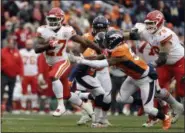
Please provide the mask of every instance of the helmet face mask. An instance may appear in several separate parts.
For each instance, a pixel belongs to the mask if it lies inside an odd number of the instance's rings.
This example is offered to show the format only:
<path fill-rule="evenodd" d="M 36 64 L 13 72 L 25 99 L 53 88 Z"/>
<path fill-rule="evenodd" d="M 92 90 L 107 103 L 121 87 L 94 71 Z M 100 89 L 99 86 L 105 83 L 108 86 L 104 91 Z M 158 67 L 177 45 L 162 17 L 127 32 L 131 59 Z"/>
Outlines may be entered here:
<path fill-rule="evenodd" d="M 150 33 L 152 34 L 156 32 L 158 29 L 155 21 L 144 20 L 146 21 L 144 22 L 146 26 L 146 30 Z"/>
<path fill-rule="evenodd" d="M 158 31 L 164 24 L 165 19 L 164 21 L 164 15 L 159 11 L 158 10 L 154 10 L 154 11 L 149 12 L 146 17 L 144 22 L 146 26 L 147 31 L 152 34 L 156 33 L 156 31 Z"/>
<path fill-rule="evenodd" d="M 93 20 L 92 27 L 92 34 L 94 37 L 97 33 L 102 32 L 106 32 L 108 28 L 109 24 L 109 21 L 103 16 L 98 16 Z"/>
<path fill-rule="evenodd" d="M 105 32 L 98 32 L 94 38 L 94 42 L 100 46 L 101 48 L 105 49 L 104 40 L 105 42 Z"/>
<path fill-rule="evenodd" d="M 50 28 L 54 30 L 60 27 L 61 27 L 61 18 L 53 17 L 47 16 L 46 19 L 47 24 Z"/>
<path fill-rule="evenodd" d="M 108 28 L 106 27 L 104 28 L 100 28 L 94 27 L 93 26 L 92 33 L 94 36 L 98 34 L 100 32 L 107 32 Z"/>
<path fill-rule="evenodd" d="M 105 35 L 104 44 L 107 49 L 111 50 L 118 46 L 122 41 L 123 43 L 123 36 L 121 32 L 116 30 L 110 30 L 112 31 L 108 31 Z"/>

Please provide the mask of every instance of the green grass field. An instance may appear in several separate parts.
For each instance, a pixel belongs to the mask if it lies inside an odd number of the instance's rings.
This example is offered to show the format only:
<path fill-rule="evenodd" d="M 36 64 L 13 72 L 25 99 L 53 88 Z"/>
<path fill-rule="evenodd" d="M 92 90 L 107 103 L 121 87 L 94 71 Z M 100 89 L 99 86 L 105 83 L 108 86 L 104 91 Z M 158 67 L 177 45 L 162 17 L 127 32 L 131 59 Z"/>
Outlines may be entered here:
<path fill-rule="evenodd" d="M 76 126 L 76 122 L 80 117 L 81 116 L 70 115 L 62 116 L 58 118 L 48 115 L 12 115 L 8 114 L 3 116 L 2 123 L 2 132 L 164 132 L 161 127 L 161 122 L 153 127 L 149 128 L 147 128 L 141 127 L 141 123 L 145 122 L 146 118 L 145 116 L 141 117 L 133 116 L 122 116 L 124 115 L 116 116 L 109 116 L 109 120 L 113 125 L 113 127 L 103 128 L 91 128 L 90 125 L 80 126 Z M 184 116 L 182 116 L 180 120 L 169 129 L 168 132 L 184 132 Z"/>

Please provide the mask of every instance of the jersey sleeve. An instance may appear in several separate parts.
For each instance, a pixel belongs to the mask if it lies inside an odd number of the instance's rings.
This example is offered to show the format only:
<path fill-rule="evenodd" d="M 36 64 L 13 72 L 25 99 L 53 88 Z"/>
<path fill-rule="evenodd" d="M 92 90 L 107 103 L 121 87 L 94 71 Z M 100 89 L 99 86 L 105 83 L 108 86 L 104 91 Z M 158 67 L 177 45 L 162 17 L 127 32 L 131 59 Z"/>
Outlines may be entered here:
<path fill-rule="evenodd" d="M 114 57 L 120 57 L 125 56 L 125 48 L 122 46 L 116 48 L 112 51 L 111 56 Z"/>
<path fill-rule="evenodd" d="M 36 37 L 38 37 L 47 38 L 48 34 L 47 36 L 46 27 L 45 25 L 42 26 L 38 27 L 36 33 Z"/>
<path fill-rule="evenodd" d="M 91 33 L 87 33 L 83 35 L 84 38 L 90 40 L 90 41 L 94 41 L 94 38 Z"/>
<path fill-rule="evenodd" d="M 67 26 L 65 34 L 65 35 L 69 40 L 72 36 L 76 35 L 76 32 L 73 27 L 69 26 Z"/>
<path fill-rule="evenodd" d="M 97 55 L 96 51 L 90 48 L 87 48 L 83 53 L 84 58 L 85 57 L 92 56 L 96 56 Z"/>
<path fill-rule="evenodd" d="M 141 23 L 136 23 L 134 27 L 134 28 L 138 29 L 138 33 L 140 34 L 140 38 L 145 39 L 145 33 L 146 27 L 145 29 L 145 24 Z"/>
<path fill-rule="evenodd" d="M 172 32 L 171 31 L 166 29 L 167 28 L 165 28 L 161 29 L 161 30 L 158 34 L 158 39 L 161 45 L 162 45 L 169 41 L 170 39 L 171 41 L 172 36 Z"/>

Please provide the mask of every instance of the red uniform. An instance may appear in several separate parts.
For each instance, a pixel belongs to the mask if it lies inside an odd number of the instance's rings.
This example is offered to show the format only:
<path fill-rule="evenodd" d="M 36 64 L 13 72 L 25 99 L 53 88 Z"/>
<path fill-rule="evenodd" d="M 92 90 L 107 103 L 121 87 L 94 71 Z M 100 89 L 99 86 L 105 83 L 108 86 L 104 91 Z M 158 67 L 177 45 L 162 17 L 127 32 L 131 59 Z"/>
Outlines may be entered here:
<path fill-rule="evenodd" d="M 21 75 L 22 77 L 23 73 L 23 63 L 20 55 L 18 50 L 17 49 L 3 48 L 2 47 L 1 54 L 1 71 L 3 72 L 10 77 L 16 77 L 17 75 Z"/>
<path fill-rule="evenodd" d="M 60 27 L 60 31 L 59 29 L 56 33 L 50 29 L 47 25 L 42 25 L 44 26 L 40 26 L 37 30 L 37 35 L 46 40 L 47 40 L 52 37 L 55 37 L 56 47 L 53 49 L 45 51 L 44 54 L 46 61 L 49 66 L 49 77 L 52 79 L 60 79 L 61 83 L 62 81 L 63 89 L 63 97 L 64 99 L 68 99 L 70 96 L 70 90 L 68 82 L 68 75 L 70 71 L 71 66 L 66 52 L 67 43 L 71 37 L 75 35 L 76 33 L 72 27 L 67 25 L 64 25 Z"/>
<path fill-rule="evenodd" d="M 27 94 L 28 89 L 28 85 L 32 86 L 31 87 L 31 91 L 34 95 L 35 93 L 36 95 L 38 86 L 37 82 L 38 68 L 38 60 L 37 62 L 38 58 L 38 54 L 35 53 L 34 49 L 30 50 L 28 50 L 24 48 L 20 50 L 20 54 L 22 58 L 24 64 L 23 67 L 24 65 L 24 70 L 22 84 L 22 88 L 23 88 L 22 92 L 23 94 Z"/>
<path fill-rule="evenodd" d="M 40 96 L 41 95 L 45 95 L 50 97 L 54 96 L 54 94 L 52 90 L 52 83 L 50 78 L 49 77 L 49 67 L 47 63 L 46 62 L 45 58 L 43 54 L 40 54 L 38 60 L 39 75 L 40 74 L 42 74 L 45 81 L 47 85 L 47 88 L 45 89 L 39 89 L 42 91 L 39 91 Z"/>

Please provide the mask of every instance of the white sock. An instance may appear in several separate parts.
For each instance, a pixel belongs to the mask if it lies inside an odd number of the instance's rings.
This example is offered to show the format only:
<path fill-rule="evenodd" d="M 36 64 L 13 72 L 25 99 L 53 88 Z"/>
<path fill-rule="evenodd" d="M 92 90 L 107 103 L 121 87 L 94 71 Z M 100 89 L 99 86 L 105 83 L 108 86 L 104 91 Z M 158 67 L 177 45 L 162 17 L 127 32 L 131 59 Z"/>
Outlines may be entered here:
<path fill-rule="evenodd" d="M 27 96 L 28 95 L 23 95 L 21 98 L 21 104 L 22 108 L 26 109 Z"/>
<path fill-rule="evenodd" d="M 63 86 L 60 80 L 56 80 L 52 82 L 52 85 L 53 91 L 57 99 L 59 99 L 63 98 Z"/>
<path fill-rule="evenodd" d="M 31 98 L 32 104 L 32 108 L 38 108 L 38 95 L 36 94 L 32 94 Z"/>
<path fill-rule="evenodd" d="M 102 109 L 102 119 L 101 117 L 102 122 L 106 122 L 105 121 L 107 118 L 107 111 L 103 111 Z"/>
<path fill-rule="evenodd" d="M 82 101 L 76 93 L 71 92 L 71 98 L 70 96 L 69 101 L 73 104 L 78 105 L 76 106 L 81 106 L 83 102 Z"/>
<path fill-rule="evenodd" d="M 95 122 L 99 122 L 101 118 L 102 114 L 102 109 L 100 108 L 95 107 L 94 109 L 95 117 Z"/>

